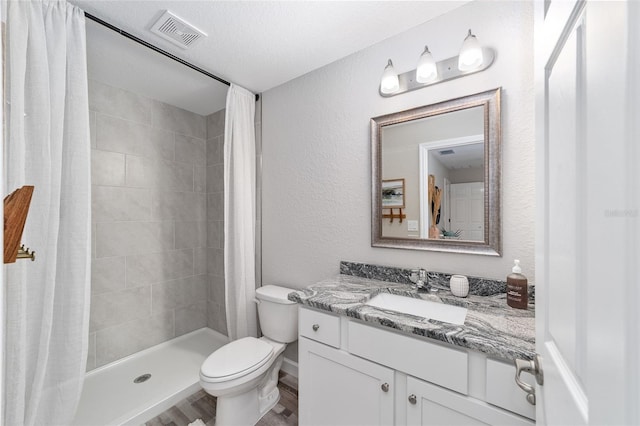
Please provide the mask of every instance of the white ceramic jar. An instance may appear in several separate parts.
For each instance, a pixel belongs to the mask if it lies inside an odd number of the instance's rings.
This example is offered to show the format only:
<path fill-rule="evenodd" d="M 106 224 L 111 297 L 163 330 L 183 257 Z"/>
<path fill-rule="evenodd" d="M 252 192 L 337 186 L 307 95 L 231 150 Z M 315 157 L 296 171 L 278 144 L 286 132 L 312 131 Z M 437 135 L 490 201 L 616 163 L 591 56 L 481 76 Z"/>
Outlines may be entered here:
<path fill-rule="evenodd" d="M 469 285 L 467 277 L 462 275 L 452 275 L 450 281 L 450 287 L 452 294 L 458 297 L 467 297 L 469 290 Z"/>

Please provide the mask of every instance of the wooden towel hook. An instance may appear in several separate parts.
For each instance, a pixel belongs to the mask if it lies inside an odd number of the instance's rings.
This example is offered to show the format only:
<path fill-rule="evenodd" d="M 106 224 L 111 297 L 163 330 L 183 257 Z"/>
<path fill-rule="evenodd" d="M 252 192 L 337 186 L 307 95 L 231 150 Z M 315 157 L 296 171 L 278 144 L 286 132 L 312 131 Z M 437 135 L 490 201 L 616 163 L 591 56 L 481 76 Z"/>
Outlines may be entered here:
<path fill-rule="evenodd" d="M 24 186 L 16 190 L 4 198 L 4 263 L 14 263 L 18 257 L 19 259 L 29 258 L 35 261 L 35 253 L 26 248 L 20 243 L 22 236 L 32 196 L 34 190 L 34 186 Z"/>

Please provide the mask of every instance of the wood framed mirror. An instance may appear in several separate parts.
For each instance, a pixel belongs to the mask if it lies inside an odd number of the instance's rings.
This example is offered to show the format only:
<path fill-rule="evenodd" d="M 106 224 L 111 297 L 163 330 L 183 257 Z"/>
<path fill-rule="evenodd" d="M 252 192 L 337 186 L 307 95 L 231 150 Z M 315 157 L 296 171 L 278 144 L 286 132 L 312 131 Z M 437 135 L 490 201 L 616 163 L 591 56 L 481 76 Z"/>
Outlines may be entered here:
<path fill-rule="evenodd" d="M 501 88 L 373 118 L 370 122 L 372 158 L 372 246 L 500 256 L 501 252 L 500 188 L 501 174 L 501 135 L 500 108 Z M 394 212 L 389 207 L 389 197 L 399 197 L 390 191 L 386 181 L 403 181 L 403 208 Z"/>

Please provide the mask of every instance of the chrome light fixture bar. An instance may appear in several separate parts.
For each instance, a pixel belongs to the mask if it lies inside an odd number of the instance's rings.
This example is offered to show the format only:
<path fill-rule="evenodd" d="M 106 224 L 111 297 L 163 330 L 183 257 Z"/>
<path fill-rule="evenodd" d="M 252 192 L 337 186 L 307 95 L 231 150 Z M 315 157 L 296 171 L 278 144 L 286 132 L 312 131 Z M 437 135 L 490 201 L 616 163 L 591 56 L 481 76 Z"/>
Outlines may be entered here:
<path fill-rule="evenodd" d="M 491 49 L 482 47 L 470 28 L 462 45 L 459 55 L 435 63 L 427 45 L 418 60 L 417 69 L 398 75 L 393 66 L 390 58 L 381 79 L 379 90 L 380 95 L 384 97 L 390 97 L 475 73 L 485 70 L 494 62 L 495 52 Z"/>
<path fill-rule="evenodd" d="M 483 62 L 478 68 L 468 71 L 461 71 L 458 67 L 459 56 L 456 56 L 436 62 L 437 74 L 436 78 L 427 83 L 421 83 L 417 81 L 415 69 L 398 75 L 399 85 L 396 91 L 389 93 L 383 93 L 380 89 L 379 94 L 384 97 L 390 97 L 426 87 L 455 79 L 483 71 L 491 66 L 495 57 L 495 53 L 493 49 L 484 47 L 482 48 L 483 56 Z"/>

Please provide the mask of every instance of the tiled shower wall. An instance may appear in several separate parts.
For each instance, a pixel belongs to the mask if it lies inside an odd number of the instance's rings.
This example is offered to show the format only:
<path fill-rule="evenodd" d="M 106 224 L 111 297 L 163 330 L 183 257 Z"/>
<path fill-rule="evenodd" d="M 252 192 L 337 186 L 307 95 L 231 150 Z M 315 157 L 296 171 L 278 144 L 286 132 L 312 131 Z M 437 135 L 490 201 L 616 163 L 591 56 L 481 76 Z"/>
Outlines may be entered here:
<path fill-rule="evenodd" d="M 207 195 L 207 229 L 208 275 L 209 289 L 207 301 L 208 305 L 208 313 L 207 326 L 226 335 L 225 296 L 224 265 L 224 232 L 223 183 L 224 179 L 223 158 L 223 151 L 225 116 L 225 109 L 207 116 L 207 168 L 206 173 L 207 183 L 206 187 Z"/>
<path fill-rule="evenodd" d="M 225 110 L 219 111 L 206 117 L 91 80 L 89 90 L 92 154 L 93 214 L 92 293 L 88 364 L 88 371 L 172 338 L 206 326 L 226 335 L 224 296 L 223 177 L 223 150 Z M 260 218 L 261 168 L 261 100 L 256 105 L 257 198 L 256 249 L 256 286 L 261 284 Z"/>
<path fill-rule="evenodd" d="M 217 293 L 208 290 L 207 279 L 207 218 L 217 218 L 222 209 L 222 197 L 208 197 L 207 186 L 213 189 L 221 188 L 221 174 L 213 168 L 207 180 L 207 121 L 205 117 L 122 90 L 91 81 L 89 94 L 92 137 L 93 245 L 92 289 L 88 369 L 95 368 L 146 348 L 207 325 L 207 309 L 207 301 L 217 301 Z M 219 251 L 214 253 L 212 275 L 220 264 Z M 208 235 L 216 242 L 220 231 L 215 227 Z M 214 149 L 210 158 L 217 158 Z"/>

